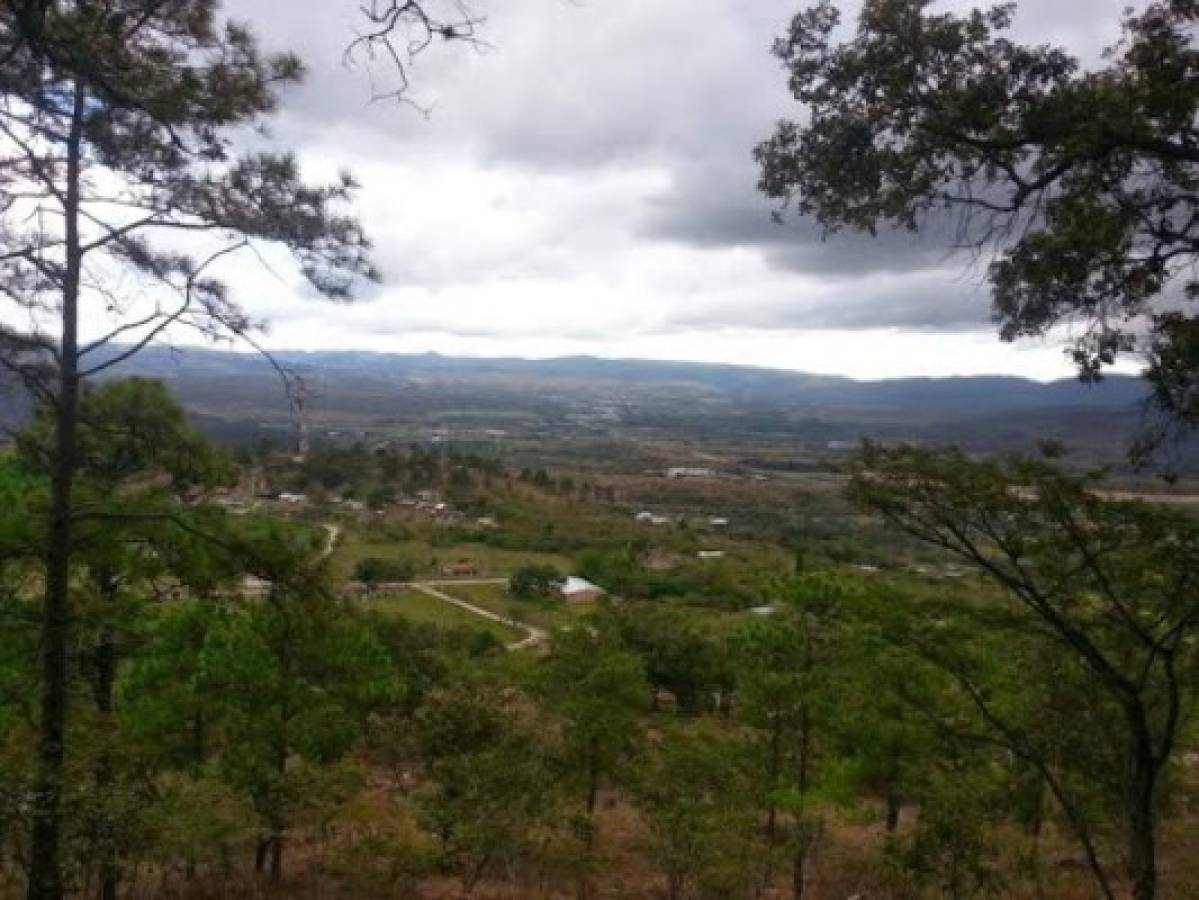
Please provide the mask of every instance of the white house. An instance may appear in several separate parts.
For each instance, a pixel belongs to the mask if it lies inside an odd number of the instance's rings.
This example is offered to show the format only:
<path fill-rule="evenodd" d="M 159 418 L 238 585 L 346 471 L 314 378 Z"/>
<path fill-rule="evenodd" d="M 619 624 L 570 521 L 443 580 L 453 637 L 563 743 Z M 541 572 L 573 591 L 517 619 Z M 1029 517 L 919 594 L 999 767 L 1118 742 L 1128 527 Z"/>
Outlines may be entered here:
<path fill-rule="evenodd" d="M 666 516 L 652 513 L 648 511 L 642 511 L 635 516 L 635 520 L 642 524 L 647 524 L 657 526 L 669 525 L 671 522 L 670 518 Z"/>
<path fill-rule="evenodd" d="M 563 600 L 569 603 L 589 603 L 597 601 L 607 594 L 604 589 L 583 578 L 576 576 L 567 576 L 554 587 L 554 593 Z"/>
<path fill-rule="evenodd" d="M 673 479 L 688 478 L 712 478 L 716 476 L 715 470 L 708 468 L 684 467 L 672 467 L 666 470 L 666 477 Z"/>

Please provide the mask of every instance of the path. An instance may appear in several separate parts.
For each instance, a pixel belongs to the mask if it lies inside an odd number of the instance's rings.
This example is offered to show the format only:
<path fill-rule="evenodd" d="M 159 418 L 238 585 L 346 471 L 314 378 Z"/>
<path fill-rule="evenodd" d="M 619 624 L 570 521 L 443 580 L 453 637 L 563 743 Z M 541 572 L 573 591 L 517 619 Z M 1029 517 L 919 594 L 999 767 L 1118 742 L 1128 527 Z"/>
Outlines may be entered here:
<path fill-rule="evenodd" d="M 435 580 L 411 583 L 412 588 L 441 601 L 449 603 L 488 620 L 525 632 L 526 638 L 507 646 L 509 650 L 521 650 L 543 643 L 548 637 L 547 631 L 497 614 L 443 592 L 440 588 L 458 585 L 500 585 L 507 584 L 507 579 L 499 578 L 475 578 L 469 579 Z M 323 526 L 327 533 L 327 541 L 321 555 L 322 559 L 331 555 L 342 533 L 341 526 L 326 522 Z"/>
<path fill-rule="evenodd" d="M 524 631 L 527 636 L 519 642 L 508 645 L 508 649 L 513 651 L 532 647 L 542 643 L 548 638 L 548 631 L 502 616 L 445 593 L 438 588 L 456 585 L 506 583 L 504 579 L 477 579 L 471 580 L 413 582 L 412 588 L 434 598 L 451 604 L 484 618 L 509 627 Z"/>
<path fill-rule="evenodd" d="M 454 579 L 425 579 L 421 581 L 422 584 L 431 585 L 437 587 L 452 587 L 458 585 L 466 586 L 475 585 L 507 585 L 510 579 L 502 578 L 456 578 Z"/>
<path fill-rule="evenodd" d="M 325 546 L 320 555 L 320 559 L 327 559 L 333 552 L 342 532 L 341 526 L 333 523 L 325 523 L 323 526 L 327 533 L 327 538 Z"/>

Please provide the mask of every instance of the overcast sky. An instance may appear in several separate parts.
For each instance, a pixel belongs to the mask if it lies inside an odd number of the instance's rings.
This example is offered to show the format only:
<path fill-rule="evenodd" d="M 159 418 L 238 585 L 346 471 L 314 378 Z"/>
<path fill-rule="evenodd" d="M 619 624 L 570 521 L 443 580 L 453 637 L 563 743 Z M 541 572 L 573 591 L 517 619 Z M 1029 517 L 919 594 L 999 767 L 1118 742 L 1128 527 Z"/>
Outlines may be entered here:
<path fill-rule="evenodd" d="M 745 363 L 861 377 L 1006 372 L 1047 379 L 1072 373 L 1057 344 L 1002 345 L 988 325 L 988 305 L 980 274 L 964 258 L 947 257 L 939 239 L 841 237 L 823 242 L 811 224 L 773 224 L 770 202 L 757 195 L 751 151 L 780 116 L 798 115 L 769 47 L 803 0 L 477 0 L 490 50 L 445 49 L 422 57 L 414 72 L 413 98 L 433 109 L 428 118 L 395 103 L 371 103 L 368 68 L 346 69 L 342 51 L 358 22 L 357 0 L 227 0 L 230 13 L 254 22 L 266 45 L 299 51 L 311 71 L 306 86 L 288 92 L 272 134 L 279 143 L 296 148 L 314 175 L 349 167 L 364 185 L 357 209 L 374 237 L 386 283 L 351 307 L 329 306 L 280 276 L 238 272 L 253 309 L 271 318 L 270 346 L 537 356 L 581 353 Z M 1063 44 L 1091 59 L 1115 37 L 1118 17 L 1127 0 L 1022 0 L 1017 30 L 1020 37 Z M 847 19 L 858 2 L 845 0 Z"/>

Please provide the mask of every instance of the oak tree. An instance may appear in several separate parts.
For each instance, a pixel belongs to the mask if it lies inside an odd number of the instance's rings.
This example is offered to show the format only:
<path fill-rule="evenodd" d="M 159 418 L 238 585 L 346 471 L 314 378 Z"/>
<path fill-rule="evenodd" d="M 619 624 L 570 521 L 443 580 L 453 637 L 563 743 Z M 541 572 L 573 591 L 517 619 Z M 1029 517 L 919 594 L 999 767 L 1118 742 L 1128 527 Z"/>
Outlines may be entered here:
<path fill-rule="evenodd" d="M 1197 0 L 1156 0 L 1123 21 L 1123 36 L 1097 67 L 1086 68 L 1077 56 L 1058 46 L 1020 44 L 1007 36 L 1017 4 L 1007 3 L 962 15 L 934 11 L 932 0 L 865 0 L 855 32 L 842 42 L 838 4 L 823 0 L 797 14 L 774 50 L 787 72 L 791 94 L 806 108 L 804 119 L 783 121 L 757 151 L 763 192 L 818 220 L 828 234 L 845 228 L 874 233 L 885 227 L 916 230 L 933 220 L 949 223 L 956 245 L 995 254 L 989 270 L 995 319 L 1005 340 L 1043 334 L 1062 323 L 1080 325 L 1073 355 L 1084 377 L 1095 378 L 1122 353 L 1144 351 L 1155 405 L 1164 415 L 1149 428 L 1147 450 L 1173 426 L 1199 424 L 1199 319 L 1193 307 L 1199 292 L 1193 269 L 1199 249 L 1199 57 L 1194 38 L 1199 9 Z"/>

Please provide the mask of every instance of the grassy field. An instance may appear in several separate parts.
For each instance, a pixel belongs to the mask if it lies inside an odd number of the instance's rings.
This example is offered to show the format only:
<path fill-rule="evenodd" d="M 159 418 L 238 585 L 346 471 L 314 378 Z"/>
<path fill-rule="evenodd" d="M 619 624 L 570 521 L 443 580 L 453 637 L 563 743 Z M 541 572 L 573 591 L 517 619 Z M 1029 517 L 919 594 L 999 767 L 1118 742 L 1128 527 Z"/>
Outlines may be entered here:
<path fill-rule="evenodd" d="M 377 596 L 365 601 L 366 607 L 390 615 L 401 616 L 415 622 L 434 625 L 445 628 L 467 628 L 489 632 L 503 643 L 513 643 L 525 637 L 524 632 L 483 618 L 461 608 L 415 590 Z"/>
<path fill-rule="evenodd" d="M 416 563 L 418 577 L 438 576 L 437 567 L 460 562 L 468 562 L 477 568 L 481 577 L 505 577 L 524 565 L 549 565 L 566 574 L 572 570 L 573 564 L 569 558 L 555 554 L 507 550 L 480 544 L 459 544 L 436 548 L 429 543 L 418 540 L 391 543 L 367 541 L 348 533 L 333 554 L 334 574 L 340 578 L 350 578 L 358 561 L 370 557 L 411 560 Z"/>
<path fill-rule="evenodd" d="M 492 612 L 547 630 L 552 630 L 574 624 L 594 612 L 595 606 L 588 604 L 572 605 L 561 603 L 545 608 L 535 603 L 516 600 L 509 595 L 505 585 L 468 585 L 442 586 L 445 592 Z"/>

